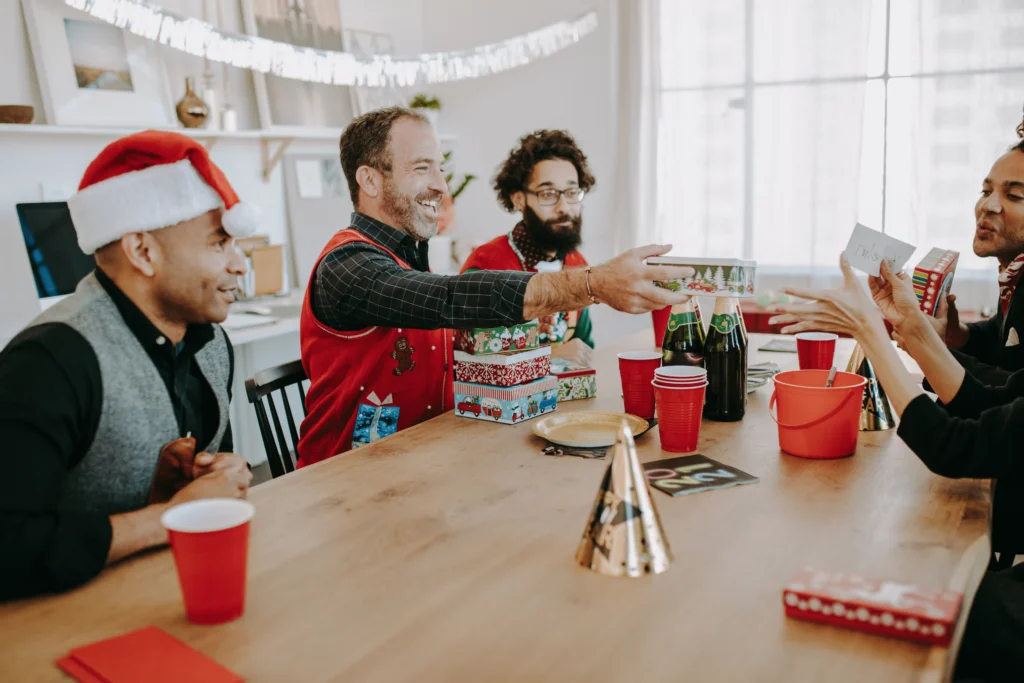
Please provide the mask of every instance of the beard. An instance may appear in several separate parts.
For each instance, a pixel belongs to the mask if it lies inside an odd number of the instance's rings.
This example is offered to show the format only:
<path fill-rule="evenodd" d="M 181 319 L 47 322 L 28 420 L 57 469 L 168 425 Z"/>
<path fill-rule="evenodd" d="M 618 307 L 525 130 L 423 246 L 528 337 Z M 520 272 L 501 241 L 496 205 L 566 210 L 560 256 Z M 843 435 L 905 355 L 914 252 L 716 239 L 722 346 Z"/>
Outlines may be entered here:
<path fill-rule="evenodd" d="M 442 197 L 435 192 L 427 191 L 413 197 L 409 197 L 398 192 L 390 177 L 385 175 L 382 192 L 382 207 L 385 213 L 395 221 L 397 227 L 419 241 L 425 241 L 435 236 L 438 230 L 438 215 L 430 216 L 424 214 L 417 202 L 435 200 L 440 201 Z"/>
<path fill-rule="evenodd" d="M 564 260 L 565 256 L 578 248 L 582 242 L 582 216 L 561 216 L 546 221 L 541 219 L 528 204 L 523 210 L 523 223 L 528 236 L 540 249 L 546 252 L 555 252 L 558 260 Z M 567 221 L 571 223 L 568 228 L 556 228 L 554 224 L 563 223 Z"/>

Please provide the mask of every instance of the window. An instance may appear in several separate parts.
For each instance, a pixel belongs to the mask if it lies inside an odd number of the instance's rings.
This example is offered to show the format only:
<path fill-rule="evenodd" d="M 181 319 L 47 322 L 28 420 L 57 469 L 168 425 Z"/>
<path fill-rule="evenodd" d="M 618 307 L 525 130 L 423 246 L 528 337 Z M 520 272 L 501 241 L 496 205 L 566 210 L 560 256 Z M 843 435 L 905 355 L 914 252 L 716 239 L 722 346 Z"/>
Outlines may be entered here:
<path fill-rule="evenodd" d="M 754 258 L 767 268 L 831 270 L 856 221 L 918 245 L 919 255 L 936 245 L 961 252 L 959 271 L 983 270 L 990 275 L 994 265 L 973 255 L 974 207 L 982 181 L 994 160 L 1015 143 L 1024 91 L 1024 2 L 1017 0 L 743 0 L 661 0 L 661 100 L 658 155 L 658 230 L 661 238 L 691 256 Z"/>

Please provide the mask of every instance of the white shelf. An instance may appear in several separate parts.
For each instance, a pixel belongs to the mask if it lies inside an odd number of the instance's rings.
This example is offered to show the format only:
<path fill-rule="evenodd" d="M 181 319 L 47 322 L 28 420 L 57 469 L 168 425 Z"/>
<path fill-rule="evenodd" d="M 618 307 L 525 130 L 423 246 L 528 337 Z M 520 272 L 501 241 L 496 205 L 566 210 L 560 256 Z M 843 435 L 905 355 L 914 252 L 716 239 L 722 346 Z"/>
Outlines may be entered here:
<path fill-rule="evenodd" d="M 212 149 L 220 140 L 253 140 L 260 141 L 263 177 L 266 182 L 290 145 L 295 141 L 339 141 L 343 128 L 316 128 L 295 126 L 229 132 L 218 130 L 179 128 L 157 128 L 186 135 L 203 142 L 208 149 Z M 38 124 L 0 124 L 0 135 L 92 137 L 115 139 L 139 132 L 142 128 L 116 127 L 67 126 Z M 457 138 L 451 135 L 439 135 L 441 143 L 451 145 Z M 275 149 L 271 149 L 272 143 L 277 143 Z"/>
<path fill-rule="evenodd" d="M 280 140 L 324 140 L 337 141 L 341 135 L 343 128 L 321 128 L 294 126 L 290 127 L 282 126 L 266 129 L 243 130 L 231 132 L 217 130 L 178 128 L 156 128 L 184 134 L 199 140 L 219 139 Z M 138 132 L 144 128 L 88 126 L 67 126 L 40 124 L 0 124 L 0 134 L 99 137 L 117 138 Z M 454 142 L 457 136 L 443 134 L 438 137 L 443 142 Z"/>
<path fill-rule="evenodd" d="M 19 135 L 39 135 L 118 138 L 138 132 L 146 128 L 74 126 L 63 126 L 39 124 L 0 124 L 0 134 Z M 187 135 L 196 139 L 259 139 L 264 136 L 265 131 L 257 130 L 250 130 L 229 132 L 201 129 L 171 128 L 157 128 Z"/>

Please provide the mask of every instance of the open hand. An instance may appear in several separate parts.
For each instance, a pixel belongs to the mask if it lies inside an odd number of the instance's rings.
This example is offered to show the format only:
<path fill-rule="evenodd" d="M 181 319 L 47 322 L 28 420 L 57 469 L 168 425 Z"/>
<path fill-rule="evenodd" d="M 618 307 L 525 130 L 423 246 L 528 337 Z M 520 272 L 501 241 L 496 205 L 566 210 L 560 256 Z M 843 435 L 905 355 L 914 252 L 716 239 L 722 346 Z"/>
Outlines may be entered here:
<path fill-rule="evenodd" d="M 825 331 L 859 338 L 873 327 L 883 327 L 871 298 L 858 280 L 844 255 L 841 255 L 840 264 L 843 276 L 843 284 L 839 289 L 817 290 L 797 288 L 783 288 L 784 293 L 811 301 L 811 303 L 778 305 L 769 307 L 769 312 L 780 313 L 770 320 L 771 325 L 784 325 L 781 333 L 790 334 L 808 331 Z"/>
<path fill-rule="evenodd" d="M 666 254 L 672 249 L 672 245 L 649 245 L 632 249 L 605 263 L 591 269 L 591 288 L 596 298 L 616 310 L 628 313 L 639 314 L 661 309 L 666 306 L 686 303 L 690 296 L 655 286 L 654 282 L 693 277 L 696 270 L 687 266 L 649 266 L 644 263 L 645 258 Z"/>
<path fill-rule="evenodd" d="M 551 358 L 560 358 L 583 366 L 590 367 L 593 351 L 586 343 L 579 339 L 571 339 L 568 341 L 558 345 L 553 348 L 551 354 Z"/>

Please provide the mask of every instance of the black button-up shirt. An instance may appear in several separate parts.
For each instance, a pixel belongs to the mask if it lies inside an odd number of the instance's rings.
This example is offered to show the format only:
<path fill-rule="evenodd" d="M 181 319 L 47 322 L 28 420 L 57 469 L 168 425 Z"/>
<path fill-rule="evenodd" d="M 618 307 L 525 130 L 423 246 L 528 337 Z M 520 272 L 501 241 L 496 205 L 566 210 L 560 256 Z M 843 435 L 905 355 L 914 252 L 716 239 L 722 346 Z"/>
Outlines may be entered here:
<path fill-rule="evenodd" d="M 49 323 L 25 329 L 0 352 L 0 600 L 67 589 L 88 581 L 104 568 L 111 540 L 111 527 L 107 515 L 60 509 L 60 492 L 64 477 L 87 454 L 99 424 L 103 389 L 98 361 L 89 343 L 75 330 L 64 323 Z M 169 392 L 182 437 L 190 431 L 200 445 L 209 443 L 218 429 L 219 409 L 215 395 L 192 357 L 215 336 L 211 325 L 190 325 L 182 342 L 175 347 L 100 269 L 95 275 L 155 365 Z M 233 450 L 230 425 L 218 450 Z M 227 387 L 230 396 L 234 355 L 228 342 L 232 366 Z"/>
<path fill-rule="evenodd" d="M 349 243 L 330 252 L 317 267 L 310 294 L 313 313 L 320 322 L 338 331 L 352 331 L 374 326 L 422 329 L 495 327 L 523 322 L 523 305 L 528 282 L 536 273 L 505 271 L 479 271 L 453 276 L 429 273 L 428 245 L 377 220 L 357 212 L 352 214 L 351 227 L 392 252 L 411 266 L 411 270 L 402 267 L 380 248 L 366 243 Z"/>

